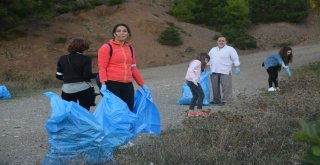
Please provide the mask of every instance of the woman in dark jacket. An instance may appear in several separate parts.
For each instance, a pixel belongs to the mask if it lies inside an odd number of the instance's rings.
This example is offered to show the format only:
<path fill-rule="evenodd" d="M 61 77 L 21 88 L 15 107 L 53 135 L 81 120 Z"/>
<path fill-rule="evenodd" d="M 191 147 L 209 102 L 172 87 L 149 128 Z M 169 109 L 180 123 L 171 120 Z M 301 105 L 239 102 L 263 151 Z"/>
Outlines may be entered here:
<path fill-rule="evenodd" d="M 89 80 L 96 77 L 97 73 L 93 74 L 92 71 L 92 62 L 90 57 L 83 55 L 83 52 L 89 49 L 89 45 L 87 41 L 81 38 L 75 38 L 68 47 L 69 54 L 61 56 L 59 60 L 57 65 L 57 69 L 56 78 L 63 81 L 61 98 L 67 101 L 79 102 L 81 106 L 90 111 L 90 106 L 94 106 L 95 95 L 93 86 Z"/>

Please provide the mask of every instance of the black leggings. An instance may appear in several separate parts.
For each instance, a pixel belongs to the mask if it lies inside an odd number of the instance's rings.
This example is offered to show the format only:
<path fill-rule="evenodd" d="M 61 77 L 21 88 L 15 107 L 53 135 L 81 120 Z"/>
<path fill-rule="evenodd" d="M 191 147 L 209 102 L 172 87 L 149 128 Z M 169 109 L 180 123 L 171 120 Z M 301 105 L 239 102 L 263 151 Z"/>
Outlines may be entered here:
<path fill-rule="evenodd" d="M 275 87 L 278 87 L 278 73 L 280 69 L 280 66 L 275 66 L 277 67 L 269 67 L 267 70 L 269 76 L 268 80 L 269 88 L 272 87 L 273 84 L 271 83 L 274 83 Z"/>
<path fill-rule="evenodd" d="M 128 106 L 131 112 L 132 110 L 133 112 L 134 100 L 134 88 L 132 82 L 126 83 L 119 82 L 113 81 L 108 80 L 107 83 L 107 89 L 124 101 Z"/>
<path fill-rule="evenodd" d="M 197 86 L 191 81 L 186 81 L 186 82 L 189 87 L 191 91 L 193 96 L 189 107 L 190 110 L 194 110 L 196 103 L 197 105 L 197 109 L 202 109 L 203 101 L 204 97 L 204 93 L 202 89 L 200 84 L 198 83 L 197 82 Z"/>
<path fill-rule="evenodd" d="M 67 101 L 71 101 L 78 102 L 79 100 L 79 105 L 80 105 L 89 111 L 90 110 L 90 106 L 95 106 L 95 96 L 94 89 L 95 88 L 91 87 L 85 90 L 74 93 L 64 93 L 62 90 L 61 98 Z"/>

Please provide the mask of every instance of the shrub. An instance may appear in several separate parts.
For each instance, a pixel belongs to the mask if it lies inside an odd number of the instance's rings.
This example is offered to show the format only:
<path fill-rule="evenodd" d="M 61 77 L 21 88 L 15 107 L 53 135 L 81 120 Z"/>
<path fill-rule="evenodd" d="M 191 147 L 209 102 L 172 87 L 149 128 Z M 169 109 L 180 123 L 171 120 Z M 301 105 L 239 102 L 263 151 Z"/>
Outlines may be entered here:
<path fill-rule="evenodd" d="M 108 4 L 111 5 L 116 5 L 121 4 L 126 0 L 108 0 Z"/>
<path fill-rule="evenodd" d="M 195 17 L 194 16 L 193 10 L 196 6 L 195 2 L 192 0 L 174 0 L 173 8 L 172 6 L 169 10 L 169 14 L 173 15 L 174 16 L 180 20 L 184 21 L 189 22 L 193 21 Z"/>
<path fill-rule="evenodd" d="M 228 42 L 229 43 L 235 47 L 242 50 L 249 49 L 253 49 L 257 48 L 257 46 L 256 39 L 248 34 L 246 29 L 238 27 L 228 26 L 226 26 L 221 29 L 221 34 L 227 38 Z"/>
<path fill-rule="evenodd" d="M 282 0 L 281 1 L 277 0 L 271 0 L 267 1 L 263 0 L 249 0 L 250 12 L 250 18 L 252 22 L 282 22 L 280 21 L 289 22 L 299 22 L 306 18 L 308 14 L 308 2 L 304 0 L 292 0 L 288 1 Z"/>
<path fill-rule="evenodd" d="M 306 123 L 305 121 L 301 119 L 299 122 L 302 128 L 302 130 L 298 131 L 293 134 L 296 139 L 304 142 L 308 144 L 308 148 L 305 154 L 300 159 L 303 164 L 315 164 L 313 165 L 319 164 L 320 160 L 320 120 L 309 122 L 311 123 Z"/>
<path fill-rule="evenodd" d="M 227 0 L 201 0 L 201 3 L 197 2 L 199 1 L 195 1 L 196 3 L 196 7 L 192 10 L 193 12 L 194 18 L 192 21 L 192 23 L 209 25 L 210 26 L 215 26 L 224 25 L 230 23 L 229 16 L 231 15 L 225 14 L 229 12 L 227 11 L 226 11 L 225 7 L 227 4 Z"/>
<path fill-rule="evenodd" d="M 6 0 L 4 1 L 0 1 L 0 39 L 13 39 L 18 37 L 22 34 L 17 33 L 12 29 L 17 29 L 17 27 L 22 26 L 28 25 L 30 23 L 35 22 L 39 22 L 47 20 L 52 17 L 64 13 L 72 11 L 76 11 L 78 10 L 91 8 L 94 6 L 104 4 L 114 5 L 123 3 L 126 0 L 70 0 L 66 1 L 50 0 L 20 0 L 12 1 Z"/>
<path fill-rule="evenodd" d="M 246 26 L 250 23 L 249 16 L 249 9 L 247 0 L 230 0 L 228 1 L 227 2 L 227 6 L 225 7 L 225 11 L 227 11 L 226 15 L 227 14 L 230 16 L 233 21 L 229 22 L 238 26 Z"/>
<path fill-rule="evenodd" d="M 171 25 L 172 26 L 167 27 L 160 35 L 158 39 L 158 40 L 162 45 L 175 46 L 181 45 L 183 42 L 181 38 L 180 34 L 177 28 L 176 27 Z"/>

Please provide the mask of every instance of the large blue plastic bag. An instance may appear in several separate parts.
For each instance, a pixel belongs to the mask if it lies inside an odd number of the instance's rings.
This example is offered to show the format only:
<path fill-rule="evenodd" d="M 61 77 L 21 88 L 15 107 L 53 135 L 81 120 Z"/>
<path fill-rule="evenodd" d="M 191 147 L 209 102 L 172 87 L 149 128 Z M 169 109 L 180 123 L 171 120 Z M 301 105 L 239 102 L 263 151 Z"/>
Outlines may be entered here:
<path fill-rule="evenodd" d="M 209 77 L 211 73 L 207 71 L 206 72 L 202 72 L 201 75 L 200 84 L 204 93 L 204 97 L 205 96 L 203 101 L 203 105 L 210 105 L 210 83 L 208 77 Z M 182 105 L 190 105 L 192 98 L 192 93 L 189 87 L 185 82 L 183 86 L 182 85 L 181 96 L 177 102 L 177 104 Z"/>
<path fill-rule="evenodd" d="M 109 145 L 108 140 L 105 135 L 101 126 L 96 120 L 96 119 L 92 114 L 75 102 L 69 102 L 65 101 L 55 94 L 51 92 L 48 92 L 44 94 L 49 97 L 52 111 L 50 117 L 46 123 L 46 129 L 48 133 L 48 141 L 50 145 L 50 150 L 43 160 L 43 165 L 54 165 L 77 164 L 104 164 L 113 161 L 112 149 Z"/>
<path fill-rule="evenodd" d="M 0 88 L 0 99 L 10 99 L 11 98 L 11 94 L 10 93 L 6 87 L 5 85 L 1 85 Z"/>
<path fill-rule="evenodd" d="M 160 117 L 158 109 L 152 100 L 151 91 L 140 88 L 140 89 L 136 91 L 135 95 L 134 104 L 134 113 L 136 113 L 138 117 L 138 119 L 135 125 L 135 133 L 136 135 L 142 132 L 151 134 L 160 135 Z"/>
<path fill-rule="evenodd" d="M 99 124 L 103 127 L 105 134 L 109 141 L 109 145 L 114 148 L 120 147 L 120 146 L 125 144 L 136 136 L 134 131 L 134 127 L 137 120 L 137 115 L 130 111 L 126 103 L 118 97 L 108 90 L 106 90 L 101 93 L 103 93 L 103 97 L 93 114 L 97 120 Z"/>

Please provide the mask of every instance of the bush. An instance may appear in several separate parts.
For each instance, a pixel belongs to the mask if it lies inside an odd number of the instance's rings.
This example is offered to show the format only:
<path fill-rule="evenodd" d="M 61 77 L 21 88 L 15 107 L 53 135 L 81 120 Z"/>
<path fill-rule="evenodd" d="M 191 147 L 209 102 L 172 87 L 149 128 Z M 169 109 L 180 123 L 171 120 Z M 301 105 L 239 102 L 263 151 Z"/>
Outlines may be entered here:
<path fill-rule="evenodd" d="M 320 120 L 309 122 L 311 123 L 307 123 L 303 120 L 301 120 L 299 121 L 302 128 L 302 130 L 298 131 L 293 134 L 295 138 L 308 144 L 308 148 L 305 154 L 301 158 L 301 162 L 304 164 L 315 164 L 313 165 L 319 164 L 320 160 Z"/>
<path fill-rule="evenodd" d="M 180 34 L 177 28 L 171 25 L 172 26 L 167 27 L 160 35 L 158 39 L 158 40 L 162 45 L 175 46 L 181 45 L 183 42 L 181 38 Z"/>
<path fill-rule="evenodd" d="M 246 29 L 238 27 L 226 26 L 221 29 L 221 34 L 228 40 L 228 44 L 229 43 L 235 47 L 242 50 L 249 49 L 253 49 L 257 48 L 257 46 L 256 39 L 248 34 Z"/>
<path fill-rule="evenodd" d="M 306 18 L 308 14 L 308 2 L 305 0 L 293 0 L 287 1 L 271 0 L 267 1 L 263 0 L 249 0 L 250 12 L 250 18 L 252 22 L 282 22 L 280 21 L 287 22 L 299 22 Z"/>
<path fill-rule="evenodd" d="M 249 9 L 247 0 L 229 0 L 226 7 L 225 6 L 225 11 L 227 11 L 227 13 L 232 20 L 233 21 L 229 23 L 231 24 L 234 24 L 238 26 L 246 26 L 250 23 L 249 16 Z"/>
<path fill-rule="evenodd" d="M 111 5 L 116 5 L 121 4 L 126 0 L 108 0 L 108 4 Z"/>
<path fill-rule="evenodd" d="M 169 9 L 169 13 L 177 18 L 182 21 L 190 22 L 194 20 L 195 19 L 194 14 L 192 10 L 194 9 L 196 5 L 194 1 L 192 0 L 174 0 L 174 4 L 172 8 Z"/>
<path fill-rule="evenodd" d="M 15 34 L 15 31 L 12 29 L 17 29 L 17 27 L 22 26 L 28 25 L 30 23 L 35 22 L 39 22 L 47 20 L 57 15 L 68 12 L 91 8 L 94 6 L 104 4 L 114 5 L 123 3 L 126 0 L 70 0 L 66 1 L 56 0 L 18 0 L 12 1 L 6 0 L 4 1 L 0 1 L 0 39 L 10 39 L 15 38 L 20 36 L 20 34 Z"/>

